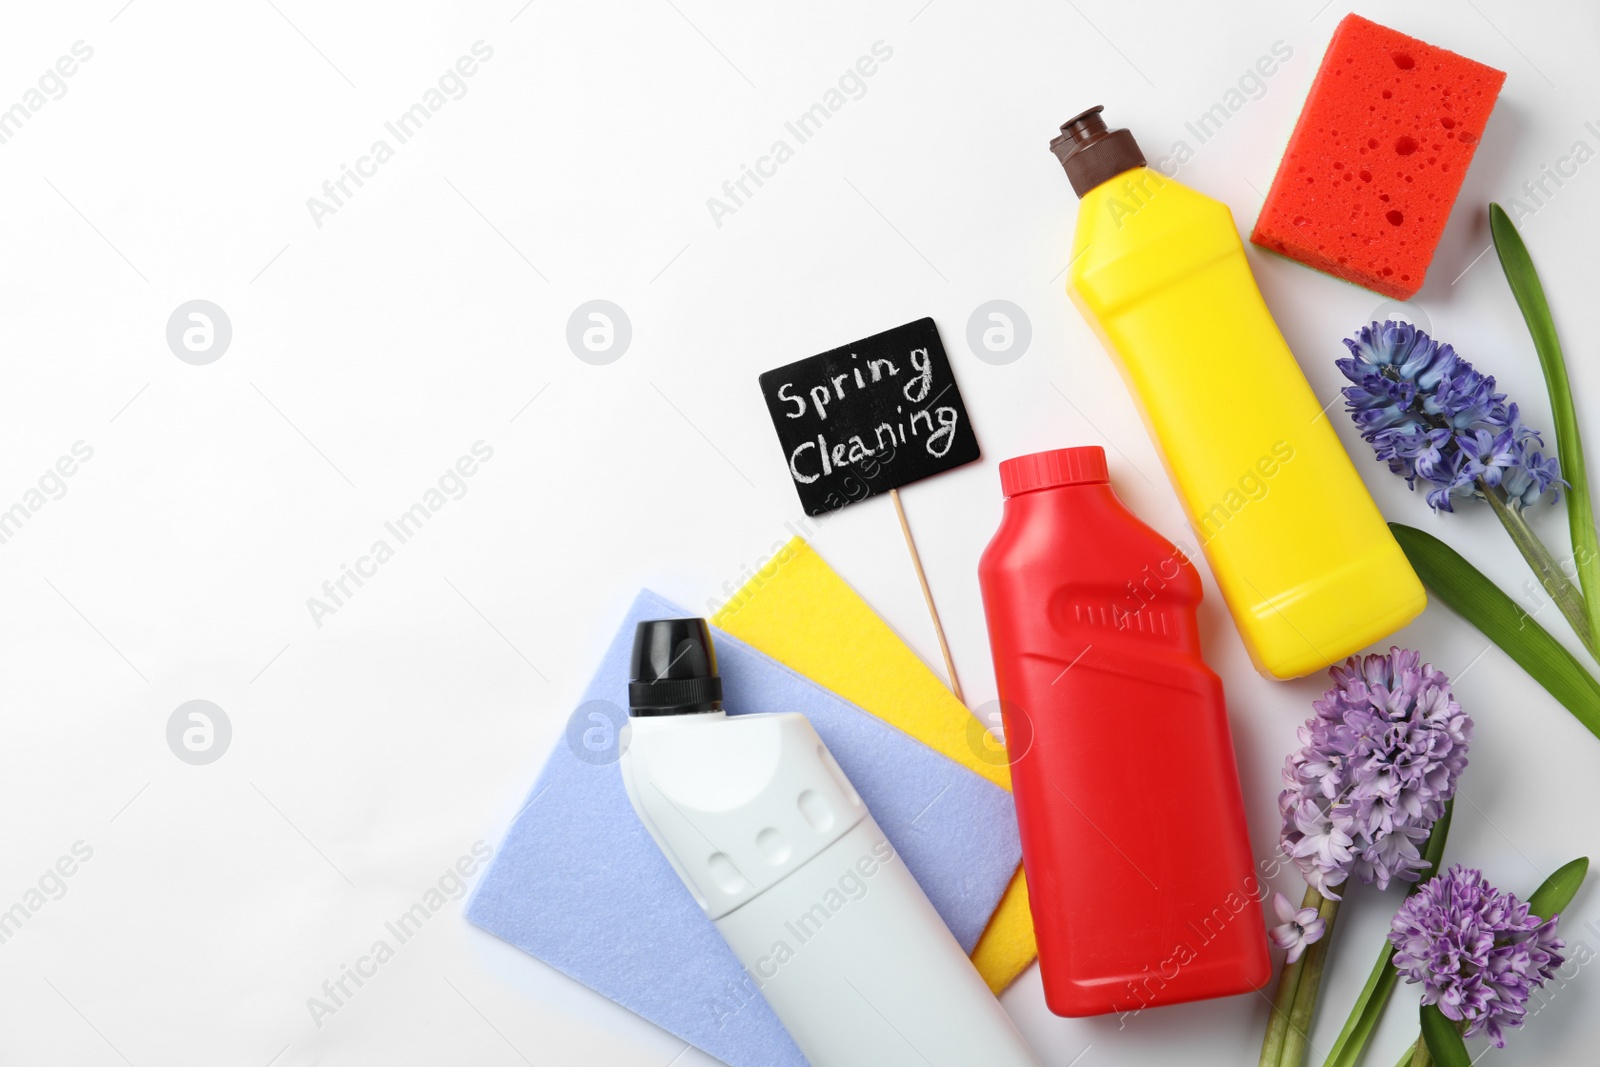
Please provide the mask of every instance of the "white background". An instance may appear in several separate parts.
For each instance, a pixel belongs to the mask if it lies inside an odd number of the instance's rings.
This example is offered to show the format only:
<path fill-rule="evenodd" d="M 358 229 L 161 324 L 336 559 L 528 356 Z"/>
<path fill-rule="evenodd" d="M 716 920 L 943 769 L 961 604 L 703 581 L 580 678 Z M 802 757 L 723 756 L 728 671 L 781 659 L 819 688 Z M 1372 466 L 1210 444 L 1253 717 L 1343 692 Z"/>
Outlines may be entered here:
<path fill-rule="evenodd" d="M 477 841 L 499 842 L 623 610 L 643 584 L 699 611 L 766 556 L 801 514 L 755 382 L 760 371 L 927 314 L 938 321 L 984 450 L 984 461 L 907 490 L 906 501 L 971 704 L 994 698 L 974 565 L 1000 514 L 996 462 L 1033 449 L 1102 443 L 1124 501 L 1170 538 L 1186 533 L 1175 499 L 1114 369 L 1060 290 L 1077 201 L 1045 144 L 1065 117 L 1098 102 L 1157 159 L 1182 138 L 1196 151 L 1179 178 L 1228 203 L 1247 232 L 1343 5 L 1311 0 L 1228 4 L 809 3 L 771 12 L 703 0 L 602 5 L 103 1 L 7 6 L 0 29 L 0 108 L 14 103 L 79 39 L 94 55 L 0 150 L 5 377 L 0 393 L 0 509 L 17 502 L 80 439 L 94 455 L 1 549 L 0 909 L 18 901 L 79 840 L 94 854 L 0 951 L 0 1062 L 24 1064 L 702 1064 L 700 1053 L 464 922 L 454 901 L 319 1028 L 306 1004 Z M 1458 0 L 1360 5 L 1361 13 L 1510 72 L 1421 296 L 1419 311 L 1547 428 L 1550 418 L 1534 353 L 1491 254 L 1484 211 L 1584 140 L 1600 149 L 1595 6 Z M 1599 851 L 1600 743 L 1470 626 L 1438 604 L 1397 637 L 1452 674 L 1479 728 L 1449 851 L 1523 894 L 1570 857 Z M 1002 999 L 1047 1064 L 1254 1063 L 1268 1006 L 1261 995 L 1147 1012 L 1127 1022 L 1051 1018 L 1031 970 Z M 1563 334 L 1585 430 L 1600 442 L 1600 308 L 1594 300 L 1600 164 L 1592 161 L 1523 223 Z M 1279 768 L 1324 679 L 1274 684 L 1254 675 L 1208 575 L 1205 652 L 1226 682 L 1257 855 L 1272 851 Z M 874 499 L 830 518 L 814 544 L 931 664 L 938 652 L 888 500 Z M 1334 400 L 1339 339 L 1379 309 L 1380 297 L 1250 249 L 1262 288 L 1319 395 Z M 1374 461 L 1336 407 L 1334 421 L 1386 515 L 1439 533 L 1512 591 L 1530 575 L 1487 510 L 1437 517 Z M 480 439 L 494 458 L 320 628 L 306 604 Z M 880 40 L 894 51 L 866 87 L 719 228 L 705 205 Z M 479 40 L 494 50 L 466 88 L 319 228 L 307 205 Z M 1356 891 L 1343 912 L 1314 1043 L 1326 1051 L 1366 973 L 1399 894 Z M 1585 969 L 1491 1062 L 1586 1063 L 1600 986 Z M 168 315 L 196 297 L 220 304 L 233 323 L 232 347 L 208 367 L 180 362 L 164 340 Z M 191 767 L 168 750 L 165 725 L 178 704 L 198 697 L 225 708 L 234 738 L 219 762 Z M 1010 366 L 979 362 L 964 340 L 973 309 L 1001 297 L 1027 310 L 1032 346 Z M 610 366 L 580 362 L 564 341 L 568 315 L 595 297 L 625 308 L 634 339 Z M 1184 130 L 1280 40 L 1294 55 L 1208 144 Z M 1415 994 L 1399 991 L 1368 1062 L 1391 1063 L 1415 1029 Z M 1569 938 L 1600 947 L 1594 894 L 1586 889 L 1563 924 Z M 1544 508 L 1534 525 L 1564 554 L 1563 510 Z"/>

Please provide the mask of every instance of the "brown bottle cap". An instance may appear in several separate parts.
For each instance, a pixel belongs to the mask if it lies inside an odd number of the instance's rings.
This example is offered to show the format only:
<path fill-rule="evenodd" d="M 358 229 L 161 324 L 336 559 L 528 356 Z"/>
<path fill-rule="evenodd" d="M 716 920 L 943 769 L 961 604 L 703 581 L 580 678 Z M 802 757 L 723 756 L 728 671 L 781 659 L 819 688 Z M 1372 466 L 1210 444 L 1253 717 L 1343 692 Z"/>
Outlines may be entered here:
<path fill-rule="evenodd" d="M 1060 134 L 1050 142 L 1051 151 L 1058 157 L 1076 193 L 1080 197 L 1103 182 L 1132 168 L 1146 165 L 1146 160 L 1128 129 L 1109 130 L 1100 115 L 1103 106 L 1098 105 L 1073 117 L 1060 127 Z"/>

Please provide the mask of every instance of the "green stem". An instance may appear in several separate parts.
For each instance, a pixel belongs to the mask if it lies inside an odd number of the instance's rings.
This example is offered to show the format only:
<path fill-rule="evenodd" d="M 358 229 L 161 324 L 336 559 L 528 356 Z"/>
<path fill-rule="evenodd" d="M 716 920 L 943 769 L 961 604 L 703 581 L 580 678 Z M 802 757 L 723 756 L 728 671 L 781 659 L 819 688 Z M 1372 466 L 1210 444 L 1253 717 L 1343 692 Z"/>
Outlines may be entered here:
<path fill-rule="evenodd" d="M 1597 646 L 1582 594 L 1564 575 L 1559 564 L 1529 526 L 1519 504 L 1509 501 L 1502 488 L 1486 486 L 1480 479 L 1478 486 L 1517 547 L 1590 654 L 1600 661 L 1600 650 Z"/>
<path fill-rule="evenodd" d="M 1293 1001 L 1280 1062 L 1283 1067 L 1299 1067 L 1305 1060 L 1326 958 L 1332 939 L 1340 900 L 1325 898 L 1314 889 L 1309 887 L 1303 907 L 1317 907 L 1325 926 L 1321 938 L 1307 949 L 1301 960 L 1304 967 Z"/>
<path fill-rule="evenodd" d="M 1394 945 L 1385 937 L 1376 963 L 1323 1067 L 1352 1067 L 1359 1062 L 1398 981 L 1398 975 L 1392 963 Z M 1422 850 L 1428 873 L 1406 889 L 1406 898 L 1418 891 L 1426 879 L 1435 876 L 1440 871 L 1453 815 L 1453 796 L 1445 805 L 1443 812 L 1433 825 Z"/>
<path fill-rule="evenodd" d="M 1285 963 L 1281 971 L 1263 1044 L 1259 1067 L 1278 1067 L 1283 1061 L 1283 1053 L 1296 994 L 1306 965 L 1308 952 L 1292 963 Z M 1308 886 L 1301 907 L 1319 907 L 1322 897 L 1316 890 Z"/>

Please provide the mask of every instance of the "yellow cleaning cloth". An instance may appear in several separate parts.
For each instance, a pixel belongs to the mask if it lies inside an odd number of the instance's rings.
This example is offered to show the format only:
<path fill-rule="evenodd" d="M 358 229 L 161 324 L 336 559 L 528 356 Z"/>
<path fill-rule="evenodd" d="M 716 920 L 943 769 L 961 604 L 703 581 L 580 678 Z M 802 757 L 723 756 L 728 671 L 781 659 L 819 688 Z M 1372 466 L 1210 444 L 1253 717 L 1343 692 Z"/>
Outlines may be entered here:
<path fill-rule="evenodd" d="M 1008 762 L 983 726 L 875 612 L 802 538 L 794 537 L 713 616 L 712 623 L 1003 788 L 1011 790 Z M 1008 986 L 1037 955 L 1024 875 L 1020 866 L 971 956 L 976 967 L 996 994 Z"/>

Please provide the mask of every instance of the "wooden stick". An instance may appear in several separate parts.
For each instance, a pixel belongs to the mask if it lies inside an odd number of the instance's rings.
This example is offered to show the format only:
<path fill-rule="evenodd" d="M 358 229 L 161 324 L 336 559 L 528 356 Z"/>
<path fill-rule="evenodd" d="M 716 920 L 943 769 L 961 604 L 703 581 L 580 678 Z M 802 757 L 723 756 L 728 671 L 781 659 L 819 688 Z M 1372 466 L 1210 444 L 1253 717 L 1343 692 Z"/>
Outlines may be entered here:
<path fill-rule="evenodd" d="M 932 618 L 940 648 L 949 677 L 949 687 L 960 702 L 965 705 L 965 700 L 957 675 L 945 633 L 916 547 L 909 527 L 905 511 L 897 489 L 891 489 L 890 493 L 927 607 Z"/>

